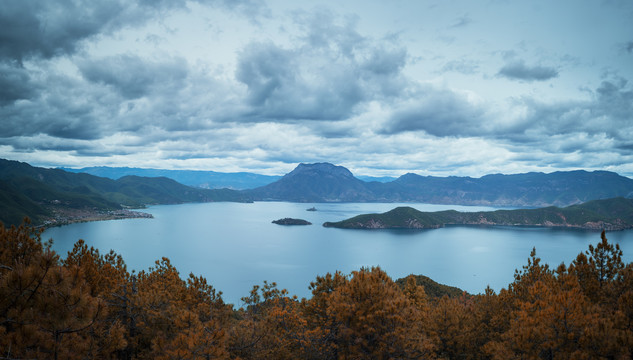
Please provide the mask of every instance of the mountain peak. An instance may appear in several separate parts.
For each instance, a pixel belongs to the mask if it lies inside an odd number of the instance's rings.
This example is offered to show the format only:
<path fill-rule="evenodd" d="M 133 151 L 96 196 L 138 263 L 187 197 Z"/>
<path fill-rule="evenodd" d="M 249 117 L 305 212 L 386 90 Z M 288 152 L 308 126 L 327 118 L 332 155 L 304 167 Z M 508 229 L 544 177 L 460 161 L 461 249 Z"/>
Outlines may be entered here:
<path fill-rule="evenodd" d="M 366 186 L 364 182 L 354 177 L 348 169 L 328 163 L 315 163 L 311 164 L 301 163 L 292 171 L 274 183 L 255 189 L 251 193 L 255 199 L 276 200 L 307 202 L 321 202 L 368 201 L 372 199 L 371 191 Z"/>
<path fill-rule="evenodd" d="M 346 167 L 334 165 L 326 162 L 320 163 L 313 163 L 311 164 L 301 163 L 291 172 L 286 175 L 286 176 L 290 177 L 298 175 L 327 175 L 336 177 L 351 178 L 355 177 Z"/>

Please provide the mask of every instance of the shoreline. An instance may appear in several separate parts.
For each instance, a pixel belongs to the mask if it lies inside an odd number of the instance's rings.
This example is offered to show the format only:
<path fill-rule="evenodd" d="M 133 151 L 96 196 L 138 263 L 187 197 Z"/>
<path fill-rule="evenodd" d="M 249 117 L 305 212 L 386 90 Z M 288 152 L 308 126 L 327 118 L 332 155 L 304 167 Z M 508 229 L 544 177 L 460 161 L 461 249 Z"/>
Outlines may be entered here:
<path fill-rule="evenodd" d="M 89 209 L 73 209 L 56 207 L 50 209 L 53 216 L 45 220 L 42 224 L 37 226 L 37 227 L 45 230 L 49 228 L 62 226 L 77 223 L 100 221 L 130 219 L 154 219 L 153 215 L 145 212 L 126 209 L 107 210 Z"/>
<path fill-rule="evenodd" d="M 474 212 L 462 212 L 453 210 L 432 212 L 418 210 L 409 206 L 395 208 L 384 213 L 358 215 L 348 219 L 336 222 L 325 222 L 322 226 L 327 227 L 354 229 L 435 229 L 449 225 L 458 226 L 489 226 L 563 228 L 596 231 L 604 230 L 611 231 L 621 231 L 633 228 L 633 199 L 616 198 L 615 199 L 597 200 L 578 205 L 565 208 L 557 208 L 553 207 L 524 210 L 505 210 Z"/>
<path fill-rule="evenodd" d="M 493 228 L 497 227 L 518 228 L 527 228 L 550 229 L 586 231 L 598 233 L 603 230 L 610 231 L 624 231 L 633 229 L 633 226 L 614 226 L 613 224 L 605 223 L 603 228 L 592 224 L 591 226 L 570 224 L 565 225 L 561 224 L 521 224 L 499 223 L 453 223 L 437 224 L 417 227 L 413 226 L 388 226 L 378 223 L 377 221 L 370 224 L 357 223 L 350 226 L 340 226 L 332 222 L 324 222 L 322 226 L 328 228 L 334 228 L 348 230 L 365 230 L 369 231 L 376 230 L 431 230 L 449 227 L 488 227 Z"/>

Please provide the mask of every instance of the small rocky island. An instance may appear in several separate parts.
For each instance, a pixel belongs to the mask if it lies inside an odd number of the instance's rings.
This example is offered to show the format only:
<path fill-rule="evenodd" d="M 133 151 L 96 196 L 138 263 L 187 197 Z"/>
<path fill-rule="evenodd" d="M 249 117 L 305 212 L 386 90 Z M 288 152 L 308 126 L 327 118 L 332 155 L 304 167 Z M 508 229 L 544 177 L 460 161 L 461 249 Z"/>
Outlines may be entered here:
<path fill-rule="evenodd" d="M 302 219 L 288 218 L 285 218 L 281 219 L 272 221 L 272 223 L 280 225 L 311 225 L 311 223 L 307 221 Z"/>
<path fill-rule="evenodd" d="M 410 207 L 399 207 L 385 213 L 360 215 L 349 219 L 337 222 L 327 222 L 322 225 L 328 227 L 355 229 L 431 229 L 443 227 L 447 225 L 478 225 L 501 226 L 526 226 L 572 228 L 591 230 L 605 230 L 612 231 L 629 229 L 633 228 L 633 199 L 621 198 L 597 200 L 563 208 L 553 207 L 534 209 L 525 209 L 470 212 L 460 212 L 453 210 L 434 212 L 422 212 Z"/>

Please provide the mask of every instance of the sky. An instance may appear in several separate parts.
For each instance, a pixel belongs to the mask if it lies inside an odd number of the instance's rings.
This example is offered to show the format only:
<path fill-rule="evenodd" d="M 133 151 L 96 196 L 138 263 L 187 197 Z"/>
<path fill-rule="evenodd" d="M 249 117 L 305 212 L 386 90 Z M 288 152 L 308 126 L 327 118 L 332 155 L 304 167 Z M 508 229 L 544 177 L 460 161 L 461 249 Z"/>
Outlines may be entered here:
<path fill-rule="evenodd" d="M 0 2 L 0 157 L 46 167 L 126 166 L 148 168 L 208 170 L 226 172 L 246 171 L 282 176 L 300 163 L 328 162 L 347 167 L 356 175 L 398 176 L 411 171 L 421 175 L 478 177 L 491 173 L 521 173 L 533 171 L 608 170 L 633 178 L 633 1 L 608 0 L 441 0 L 339 0 L 293 1 L 271 0 L 12 0 Z"/>

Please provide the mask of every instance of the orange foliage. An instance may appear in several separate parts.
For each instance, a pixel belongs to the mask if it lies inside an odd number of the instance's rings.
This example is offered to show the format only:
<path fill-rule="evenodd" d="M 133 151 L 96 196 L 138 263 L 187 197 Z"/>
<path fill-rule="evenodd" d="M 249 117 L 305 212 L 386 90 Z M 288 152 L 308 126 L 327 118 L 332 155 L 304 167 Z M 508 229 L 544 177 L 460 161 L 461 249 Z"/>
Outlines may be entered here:
<path fill-rule="evenodd" d="M 41 241 L 39 232 L 26 223 L 17 228 L 0 228 L 0 359 L 330 359 L 629 359 L 633 354 L 633 264 L 622 263 L 622 251 L 602 234 L 600 243 L 577 256 L 568 267 L 562 264 L 554 270 L 542 263 L 533 249 L 526 266 L 515 272 L 515 280 L 497 294 L 488 287 L 483 294 L 430 300 L 423 288 L 410 276 L 402 289 L 380 268 L 364 268 L 347 275 L 337 272 L 318 277 L 310 285 L 312 298 L 299 300 L 271 283 L 255 286 L 239 310 L 224 303 L 221 296 L 204 278 L 191 274 L 184 279 L 166 257 L 146 271 L 129 273 L 122 258 L 113 252 L 103 255 L 80 240 L 63 260 Z"/>

